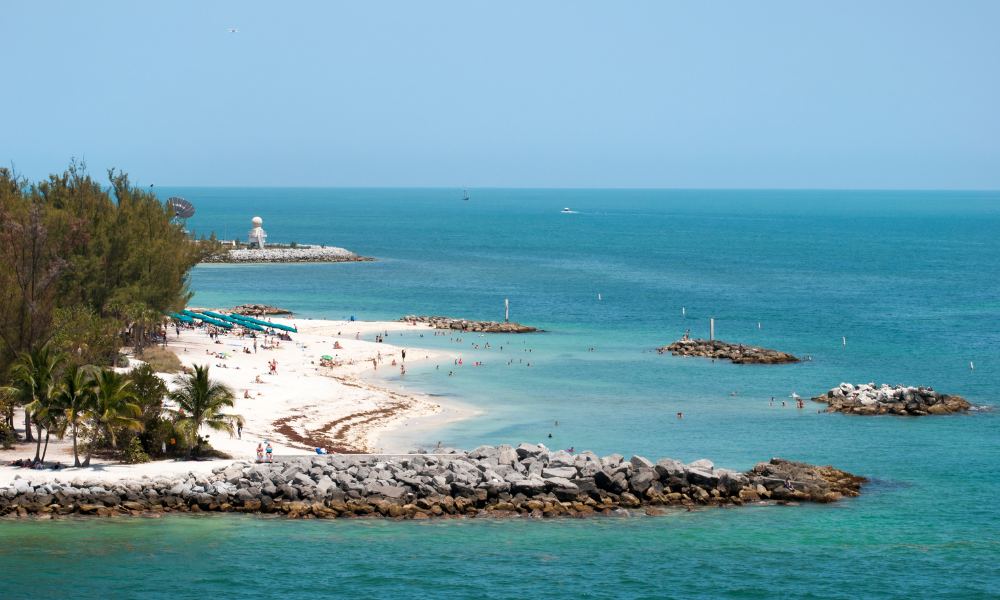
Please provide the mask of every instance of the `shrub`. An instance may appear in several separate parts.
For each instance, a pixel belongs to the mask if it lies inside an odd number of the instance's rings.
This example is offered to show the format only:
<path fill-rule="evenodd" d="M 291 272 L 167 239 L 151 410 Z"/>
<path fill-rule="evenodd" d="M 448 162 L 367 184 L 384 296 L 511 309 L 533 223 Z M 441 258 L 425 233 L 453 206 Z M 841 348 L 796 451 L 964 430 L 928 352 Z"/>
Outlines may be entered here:
<path fill-rule="evenodd" d="M 15 431 L 7 426 L 6 423 L 0 422 L 0 448 L 7 450 L 8 449 L 12 449 L 17 440 Z"/>
<path fill-rule="evenodd" d="M 138 437 L 133 437 L 125 450 L 123 459 L 125 463 L 130 464 L 146 463 L 150 461 L 150 456 L 143 450 L 142 445 Z"/>
<path fill-rule="evenodd" d="M 158 418 L 146 423 L 146 429 L 138 435 L 146 452 L 151 456 L 160 458 L 186 456 L 189 448 L 185 441 L 185 437 L 175 429 L 174 425 L 171 421 Z M 162 451 L 166 447 L 166 452 Z"/>
<path fill-rule="evenodd" d="M 152 346 L 146 348 L 139 358 L 148 364 L 153 371 L 164 373 L 176 373 L 182 371 L 182 365 L 175 353 L 168 349 L 157 346 Z"/>

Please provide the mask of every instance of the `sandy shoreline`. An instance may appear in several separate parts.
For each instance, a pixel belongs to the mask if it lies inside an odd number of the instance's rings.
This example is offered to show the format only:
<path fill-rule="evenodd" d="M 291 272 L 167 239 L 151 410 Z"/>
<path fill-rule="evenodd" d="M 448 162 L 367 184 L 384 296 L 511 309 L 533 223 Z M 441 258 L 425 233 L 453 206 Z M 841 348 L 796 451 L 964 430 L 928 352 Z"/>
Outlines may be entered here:
<path fill-rule="evenodd" d="M 234 412 L 246 419 L 241 438 L 203 430 L 213 446 L 232 456 L 235 461 L 255 458 L 257 443 L 270 442 L 277 455 L 314 454 L 317 445 L 331 452 L 405 452 L 411 450 L 418 439 L 429 439 L 438 427 L 477 414 L 470 407 L 417 393 L 397 390 L 372 375 L 391 368 L 398 374 L 404 363 L 402 353 L 407 350 L 405 365 L 429 361 L 449 362 L 458 357 L 443 351 L 374 341 L 377 334 L 421 331 L 430 327 L 396 322 L 331 321 L 275 317 L 272 322 L 298 326 L 299 333 L 291 335 L 292 340 L 268 344 L 259 336 L 255 353 L 252 339 L 230 334 L 213 341 L 204 329 L 181 329 L 179 336 L 172 329 L 168 336 L 168 348 L 175 352 L 185 366 L 210 365 L 210 376 L 232 388 L 237 398 Z M 170 461 L 125 465 L 101 462 L 88 469 L 73 469 L 32 471 L 6 466 L 0 467 L 0 485 L 19 476 L 36 480 L 60 478 L 119 479 L 163 476 L 176 473 L 205 472 L 230 461 Z M 47 460 L 73 464 L 69 438 L 50 442 Z M 0 459 L 5 465 L 14 459 L 34 456 L 34 444 L 19 444 L 15 450 L 0 451 Z M 320 356 L 333 356 L 336 367 L 320 367 Z M 277 360 L 277 373 L 270 373 L 268 362 Z M 160 374 L 172 386 L 173 375 Z"/>

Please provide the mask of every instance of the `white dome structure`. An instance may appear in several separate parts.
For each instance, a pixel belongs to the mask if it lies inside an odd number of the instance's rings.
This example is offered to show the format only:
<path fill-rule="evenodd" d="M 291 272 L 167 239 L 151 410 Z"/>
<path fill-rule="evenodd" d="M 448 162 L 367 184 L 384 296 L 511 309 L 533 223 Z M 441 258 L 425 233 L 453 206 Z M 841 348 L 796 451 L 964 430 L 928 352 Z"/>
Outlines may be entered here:
<path fill-rule="evenodd" d="M 252 227 L 248 234 L 248 247 L 262 249 L 265 247 L 265 242 L 267 235 L 262 226 L 263 221 L 261 217 L 255 216 L 251 219 Z"/>

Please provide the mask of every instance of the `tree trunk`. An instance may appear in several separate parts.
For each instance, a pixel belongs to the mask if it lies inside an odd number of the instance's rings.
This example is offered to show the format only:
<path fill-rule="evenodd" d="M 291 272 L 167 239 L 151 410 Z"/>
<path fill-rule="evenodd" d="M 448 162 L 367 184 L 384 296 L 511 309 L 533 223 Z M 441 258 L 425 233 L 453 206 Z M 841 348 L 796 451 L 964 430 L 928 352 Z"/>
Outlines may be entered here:
<path fill-rule="evenodd" d="M 44 448 L 42 452 L 41 460 L 44 463 L 47 452 L 47 449 L 49 444 L 50 434 L 50 430 L 46 429 Z"/>
<path fill-rule="evenodd" d="M 42 429 L 40 425 L 36 422 L 37 435 L 35 461 L 40 460 L 41 452 L 41 431 Z"/>
<path fill-rule="evenodd" d="M 34 441 L 31 431 L 31 417 L 28 411 L 25 411 L 25 442 L 30 442 Z"/>
<path fill-rule="evenodd" d="M 75 422 L 72 425 L 73 447 L 74 463 L 74 467 L 80 467 L 81 465 L 79 458 L 78 452 L 77 441 L 77 426 Z"/>

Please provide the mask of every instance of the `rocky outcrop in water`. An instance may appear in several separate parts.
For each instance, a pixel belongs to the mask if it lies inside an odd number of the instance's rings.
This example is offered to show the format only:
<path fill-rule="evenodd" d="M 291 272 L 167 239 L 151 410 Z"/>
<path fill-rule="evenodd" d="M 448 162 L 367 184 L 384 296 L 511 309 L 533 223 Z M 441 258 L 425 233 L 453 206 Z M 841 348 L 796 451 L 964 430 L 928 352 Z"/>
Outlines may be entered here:
<path fill-rule="evenodd" d="M 800 359 L 788 353 L 754 346 L 730 343 L 717 340 L 691 339 L 683 339 L 656 349 L 661 354 L 668 352 L 677 356 L 694 356 L 708 358 L 729 360 L 736 364 L 778 364 L 799 362 Z"/>
<path fill-rule="evenodd" d="M 355 262 L 374 261 L 372 258 L 360 256 L 343 248 L 328 246 L 310 246 L 304 245 L 291 248 L 266 247 L 262 249 L 239 248 L 226 250 L 205 258 L 203 262 L 216 263 L 286 263 L 309 262 Z"/>
<path fill-rule="evenodd" d="M 857 385 L 848 383 L 841 384 L 812 400 L 828 404 L 827 412 L 839 412 L 851 414 L 868 415 L 890 414 L 918 416 L 947 414 L 968 411 L 973 406 L 962 397 L 939 393 L 928 387 L 877 385 L 873 383 Z"/>
<path fill-rule="evenodd" d="M 207 474 L 136 481 L 31 484 L 27 479 L 16 479 L 11 486 L 0 487 L 0 514 L 22 516 L 146 514 L 150 513 L 215 511 L 283 514 L 292 517 L 343 517 L 374 516 L 417 519 L 446 516 L 524 516 L 543 517 L 612 514 L 623 509 L 642 508 L 653 515 L 663 507 L 731 506 L 763 501 L 788 502 L 792 501 L 831 502 L 858 495 L 865 479 L 831 467 L 822 467 L 774 458 L 745 472 L 723 469 L 704 459 L 687 464 L 669 458 L 653 462 L 637 455 L 625 460 L 620 454 L 601 457 L 589 452 L 572 455 L 563 451 L 552 452 L 540 445 L 522 444 L 516 448 L 506 445 L 444 455 L 338 455 L 289 458 L 268 464 L 236 462 Z"/>
<path fill-rule="evenodd" d="M 242 315 L 250 316 L 292 315 L 292 311 L 269 305 L 255 304 L 244 304 L 233 308 L 231 312 Z"/>
<path fill-rule="evenodd" d="M 529 333 L 538 331 L 536 328 L 511 322 L 478 321 L 438 316 L 415 316 L 411 315 L 403 317 L 400 321 L 411 323 L 425 323 L 437 329 L 487 333 Z"/>

